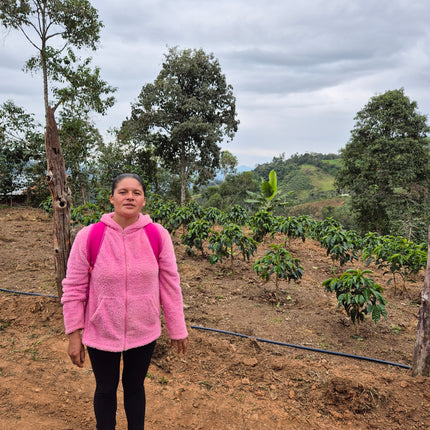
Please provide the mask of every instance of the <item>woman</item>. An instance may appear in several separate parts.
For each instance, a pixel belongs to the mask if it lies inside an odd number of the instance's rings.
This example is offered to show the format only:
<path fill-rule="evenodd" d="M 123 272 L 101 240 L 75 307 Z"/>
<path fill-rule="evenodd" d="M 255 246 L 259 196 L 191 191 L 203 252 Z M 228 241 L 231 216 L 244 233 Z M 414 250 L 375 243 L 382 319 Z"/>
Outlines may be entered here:
<path fill-rule="evenodd" d="M 171 346 L 176 348 L 178 352 L 186 353 L 188 346 L 188 335 L 184 319 L 181 291 L 173 245 L 168 232 L 160 224 L 154 224 L 159 235 L 159 255 L 156 256 L 144 227 L 151 222 L 149 215 L 142 215 L 141 210 L 145 204 L 145 186 L 139 175 L 123 174 L 114 179 L 110 199 L 115 212 L 101 216 L 101 221 L 105 224 L 104 235 L 94 267 L 90 270 L 87 251 L 87 242 L 91 226 L 85 227 L 77 234 L 69 258 L 66 277 L 63 281 L 63 294 L 62 298 L 65 329 L 69 337 L 68 354 L 75 365 L 82 367 L 85 359 L 84 345 L 86 345 L 96 381 L 94 408 L 98 430 L 114 429 L 116 424 L 117 390 L 119 379 L 121 354 L 123 358 L 122 384 L 124 391 L 124 403 L 129 429 L 144 429 L 145 399 L 144 383 L 156 340 L 161 335 L 160 304 L 163 309 L 168 334 L 171 340 Z"/>

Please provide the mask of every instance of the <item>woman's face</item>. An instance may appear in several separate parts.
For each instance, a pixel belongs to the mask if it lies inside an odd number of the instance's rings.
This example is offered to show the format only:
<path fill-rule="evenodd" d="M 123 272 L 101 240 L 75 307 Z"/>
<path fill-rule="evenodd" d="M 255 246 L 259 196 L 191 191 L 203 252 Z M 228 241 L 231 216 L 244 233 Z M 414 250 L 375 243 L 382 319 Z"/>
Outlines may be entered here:
<path fill-rule="evenodd" d="M 117 185 L 114 191 L 114 194 L 110 196 L 110 202 L 114 207 L 114 211 L 116 215 L 122 218 L 129 219 L 137 218 L 142 208 L 145 204 L 145 198 L 143 189 L 139 181 L 133 178 L 123 178 Z"/>

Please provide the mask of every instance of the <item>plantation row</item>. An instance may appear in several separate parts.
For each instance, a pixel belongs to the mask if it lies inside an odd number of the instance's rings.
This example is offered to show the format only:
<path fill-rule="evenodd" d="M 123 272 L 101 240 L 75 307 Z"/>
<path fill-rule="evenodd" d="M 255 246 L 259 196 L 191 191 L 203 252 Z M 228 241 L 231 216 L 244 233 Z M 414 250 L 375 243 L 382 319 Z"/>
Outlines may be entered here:
<path fill-rule="evenodd" d="M 204 209 L 195 202 L 191 202 L 184 206 L 180 206 L 171 201 L 167 201 L 156 195 L 152 195 L 149 199 L 148 209 L 154 222 L 160 222 L 172 235 L 181 228 L 180 235 L 181 242 L 191 256 L 198 252 L 213 264 L 230 259 L 233 268 L 233 262 L 238 253 L 247 261 L 256 253 L 258 246 L 266 236 L 284 235 L 284 245 L 271 245 L 265 255 L 254 262 L 253 269 L 261 278 L 267 281 L 273 276 L 276 287 L 276 296 L 278 301 L 278 280 L 283 279 L 288 281 L 301 279 L 304 270 L 297 258 L 293 257 L 287 249 L 289 240 L 299 238 L 304 242 L 308 238 L 318 241 L 327 251 L 333 262 L 340 267 L 355 260 L 362 259 L 368 265 L 372 262 L 379 268 L 392 275 L 387 284 L 393 281 L 395 294 L 397 287 L 397 278 L 403 279 L 402 288 L 405 289 L 405 281 L 425 267 L 427 257 L 427 253 L 423 245 L 418 245 L 399 236 L 381 236 L 370 231 L 363 238 L 354 231 L 344 229 L 338 221 L 332 218 L 317 221 L 306 215 L 298 216 L 273 216 L 271 212 L 262 210 L 251 216 L 239 205 L 232 206 L 229 211 L 224 212 L 216 208 Z M 358 331 L 358 325 L 368 313 L 376 323 L 381 315 L 386 317 L 385 304 L 382 288 L 366 275 L 371 274 L 370 270 L 363 271 L 350 269 L 337 278 L 328 279 L 322 283 L 326 290 L 336 293 L 339 306 L 343 306 Z M 71 218 L 77 223 L 87 225 L 99 220 L 103 211 L 93 203 L 73 209 Z"/>

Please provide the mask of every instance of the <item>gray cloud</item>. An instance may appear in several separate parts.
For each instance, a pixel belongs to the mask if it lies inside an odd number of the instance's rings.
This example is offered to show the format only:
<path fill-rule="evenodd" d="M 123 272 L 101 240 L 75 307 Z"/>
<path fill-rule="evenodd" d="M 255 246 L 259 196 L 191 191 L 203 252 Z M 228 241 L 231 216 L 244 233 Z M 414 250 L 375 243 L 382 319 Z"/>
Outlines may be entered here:
<path fill-rule="evenodd" d="M 430 3 L 426 0 L 362 0 L 355 2 L 340 0 L 308 0 L 304 2 L 247 0 L 111 0 L 96 0 L 91 3 L 97 8 L 104 24 L 99 51 L 90 54 L 101 68 L 103 78 L 118 88 L 117 103 L 105 117 L 95 119 L 102 130 L 119 125 L 130 112 L 130 103 L 134 101 L 144 84 L 153 81 L 159 72 L 168 46 L 184 48 L 201 48 L 218 58 L 228 81 L 234 88 L 240 125 L 234 142 L 222 146 L 239 156 L 240 163 L 250 165 L 268 160 L 281 153 L 336 152 L 347 143 L 355 115 L 374 94 L 403 86 L 407 95 L 418 102 L 419 110 L 426 115 L 430 110 L 430 31 L 428 25 Z M 24 61 L 34 54 L 18 32 L 0 30 L 0 103 L 10 97 L 29 111 L 40 112 L 42 100 L 39 81 L 21 72 Z"/>

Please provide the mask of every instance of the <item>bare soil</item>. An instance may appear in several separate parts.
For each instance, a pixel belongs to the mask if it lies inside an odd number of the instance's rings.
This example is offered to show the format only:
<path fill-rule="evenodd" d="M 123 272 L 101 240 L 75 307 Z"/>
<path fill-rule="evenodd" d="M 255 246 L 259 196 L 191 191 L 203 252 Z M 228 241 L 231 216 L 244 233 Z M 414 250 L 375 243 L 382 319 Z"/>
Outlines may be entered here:
<path fill-rule="evenodd" d="M 180 358 L 169 347 L 165 333 L 158 342 L 146 384 L 148 429 L 229 429 L 430 429 L 430 378 L 412 377 L 409 370 L 395 364 L 411 365 L 415 339 L 423 273 L 406 285 L 407 293 L 395 296 L 392 287 L 384 287 L 389 278 L 373 267 L 374 279 L 383 286 L 387 300 L 388 319 L 375 324 L 367 318 L 362 325 L 359 338 L 354 338 L 354 329 L 342 309 L 338 309 L 335 295 L 325 292 L 321 284 L 333 274 L 332 263 L 319 244 L 310 240 L 293 242 L 288 246 L 306 269 L 300 283 L 282 284 L 281 303 L 277 306 L 272 283 L 262 283 L 252 270 L 252 262 L 237 261 L 211 266 L 204 257 L 188 257 L 177 235 L 174 239 L 184 298 L 185 312 L 190 334 L 190 352 Z M 95 429 L 92 405 L 94 381 L 88 359 L 83 370 L 73 366 L 67 355 L 67 338 L 64 333 L 61 303 L 55 298 L 0 292 L 0 430 L 85 429 Z M 56 296 L 53 268 L 52 222 L 44 212 L 35 209 L 2 207 L 0 211 L 0 288 Z M 118 429 L 126 429 L 126 421 L 119 392 Z M 324 353 L 319 350 L 379 359 L 390 364 Z M 194 328 L 190 326 L 212 328 L 251 336 L 246 338 Z M 270 244 L 283 238 L 269 239 L 259 247 L 257 257 L 263 255 Z M 263 342 L 254 338 L 280 342 L 289 346 Z M 299 349 L 290 345 L 302 346 L 309 349 Z"/>

